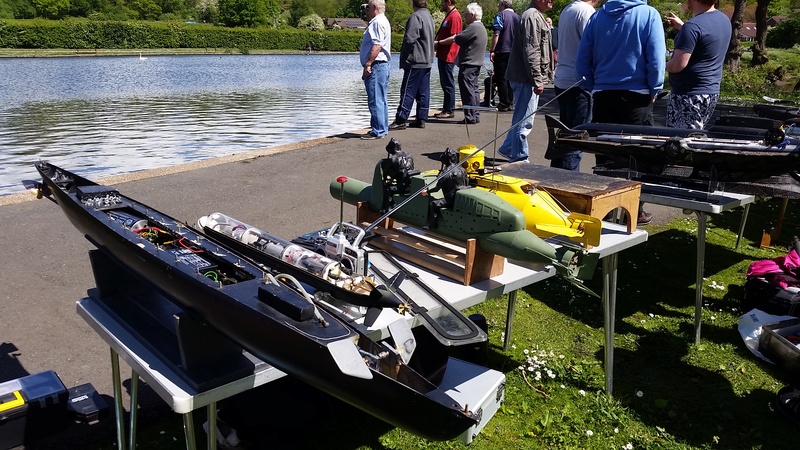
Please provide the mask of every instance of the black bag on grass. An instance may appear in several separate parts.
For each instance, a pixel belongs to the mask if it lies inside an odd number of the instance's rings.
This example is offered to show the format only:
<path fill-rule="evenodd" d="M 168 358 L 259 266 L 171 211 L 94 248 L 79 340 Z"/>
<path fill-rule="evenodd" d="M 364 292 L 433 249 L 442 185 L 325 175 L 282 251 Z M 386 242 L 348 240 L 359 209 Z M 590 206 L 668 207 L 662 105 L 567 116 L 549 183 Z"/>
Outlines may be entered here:
<path fill-rule="evenodd" d="M 771 283 L 763 277 L 749 277 L 746 282 L 744 288 L 743 311 L 749 311 L 755 308 L 773 315 L 791 315 L 796 317 L 800 317 L 800 292 L 792 292 L 796 289 L 784 289 Z"/>

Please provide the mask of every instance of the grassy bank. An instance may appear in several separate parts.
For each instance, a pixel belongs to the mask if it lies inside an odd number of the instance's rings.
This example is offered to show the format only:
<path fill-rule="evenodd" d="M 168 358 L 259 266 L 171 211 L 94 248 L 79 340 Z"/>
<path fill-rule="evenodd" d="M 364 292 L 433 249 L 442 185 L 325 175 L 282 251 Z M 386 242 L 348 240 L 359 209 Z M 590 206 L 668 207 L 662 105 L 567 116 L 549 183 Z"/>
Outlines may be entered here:
<path fill-rule="evenodd" d="M 785 371 L 755 358 L 744 346 L 737 330 L 745 272 L 751 261 L 784 255 L 786 250 L 758 249 L 761 233 L 776 221 L 780 201 L 776 199 L 760 199 L 752 206 L 741 246 L 734 250 L 741 209 L 710 217 L 707 236 L 702 339 L 696 346 L 693 341 L 697 223 L 693 216 L 679 217 L 663 227 L 648 227 L 649 241 L 621 254 L 616 318 L 616 348 L 613 398 L 604 393 L 603 343 L 604 341 L 602 301 L 576 291 L 557 278 L 530 286 L 518 298 L 511 350 L 502 350 L 507 299 L 494 299 L 465 312 L 483 314 L 489 322 L 489 366 L 507 374 L 506 403 L 469 447 L 474 450 L 517 449 L 796 449 L 800 430 L 772 409 L 776 390 L 793 381 Z M 242 395 L 243 403 L 251 406 L 240 434 L 244 448 L 414 449 L 467 449 L 459 442 L 431 443 L 391 427 L 372 417 L 308 389 L 276 382 Z M 180 419 L 164 407 L 157 418 L 140 420 L 139 448 L 184 448 Z M 799 202 L 790 201 L 781 242 L 788 242 L 800 219 Z M 95 440 L 97 448 L 114 449 L 112 433 Z M 198 431 L 206 414 L 199 413 L 196 418 Z M 599 271 L 591 285 L 600 291 Z"/>

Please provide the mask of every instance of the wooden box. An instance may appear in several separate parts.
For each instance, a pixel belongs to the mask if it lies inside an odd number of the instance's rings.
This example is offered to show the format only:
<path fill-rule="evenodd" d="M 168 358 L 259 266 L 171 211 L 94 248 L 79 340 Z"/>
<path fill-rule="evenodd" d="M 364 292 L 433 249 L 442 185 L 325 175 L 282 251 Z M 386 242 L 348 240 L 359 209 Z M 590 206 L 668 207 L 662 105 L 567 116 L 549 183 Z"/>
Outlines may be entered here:
<path fill-rule="evenodd" d="M 570 211 L 584 214 L 597 218 L 602 219 L 610 212 L 616 208 L 622 208 L 631 217 L 637 218 L 638 214 L 638 207 L 641 190 L 641 182 L 627 180 L 554 168 L 521 162 L 507 164 L 502 166 L 502 174 L 527 180 L 537 187 L 547 191 Z M 632 233 L 636 228 L 637 220 L 628 220 L 627 231 Z"/>

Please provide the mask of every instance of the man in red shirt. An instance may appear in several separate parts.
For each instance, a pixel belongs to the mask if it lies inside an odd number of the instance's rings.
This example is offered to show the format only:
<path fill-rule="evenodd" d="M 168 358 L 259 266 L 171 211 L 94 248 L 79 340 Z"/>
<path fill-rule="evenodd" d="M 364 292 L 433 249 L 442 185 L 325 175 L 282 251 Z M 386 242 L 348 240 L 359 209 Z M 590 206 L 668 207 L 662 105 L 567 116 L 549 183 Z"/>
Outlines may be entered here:
<path fill-rule="evenodd" d="M 447 45 L 439 45 L 435 48 L 441 86 L 444 93 L 444 97 L 442 111 L 434 116 L 441 119 L 454 117 L 455 103 L 455 84 L 454 75 L 455 59 L 459 49 L 459 45 L 454 43 Z M 457 34 L 462 31 L 462 18 L 455 6 L 455 0 L 441 0 L 441 9 L 445 13 L 445 17 L 435 37 L 435 41 L 440 41 Z"/>

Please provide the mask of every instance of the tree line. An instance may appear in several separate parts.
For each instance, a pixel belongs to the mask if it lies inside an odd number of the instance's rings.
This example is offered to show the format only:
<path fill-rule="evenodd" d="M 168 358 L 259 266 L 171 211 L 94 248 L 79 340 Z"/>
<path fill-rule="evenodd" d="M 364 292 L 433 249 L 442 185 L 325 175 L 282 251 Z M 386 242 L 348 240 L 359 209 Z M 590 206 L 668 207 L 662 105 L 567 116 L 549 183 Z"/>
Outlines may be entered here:
<path fill-rule="evenodd" d="M 360 4 L 368 0 L 0 0 L 0 19 L 39 19 L 60 20 L 72 18 L 100 21 L 151 21 L 203 23 L 227 27 L 268 28 L 291 27 L 321 32 L 325 26 L 321 18 L 341 17 L 346 18 L 361 17 Z M 768 59 L 767 45 L 788 48 L 800 42 L 800 20 L 793 11 L 800 11 L 800 0 L 757 0 L 748 4 L 746 0 L 726 0 L 718 2 L 718 8 L 732 15 L 733 32 L 726 61 L 729 70 L 736 70 L 743 49 L 738 39 L 744 22 L 756 22 L 757 34 L 753 49 L 752 65 L 765 64 Z M 390 22 L 394 33 L 402 33 L 408 16 L 412 13 L 411 0 L 386 0 L 386 15 Z M 690 17 L 687 13 L 683 13 L 678 0 L 649 0 L 649 4 L 659 11 L 664 18 L 671 10 L 686 20 Z M 489 29 L 497 9 L 497 0 L 476 0 L 483 7 L 483 23 Z M 775 39 L 767 43 L 767 19 L 774 16 L 791 17 L 776 30 Z M 547 13 L 557 27 L 559 12 L 573 0 L 555 0 L 553 9 Z M 443 15 L 436 0 L 430 0 L 429 7 L 437 24 L 441 22 Z M 514 10 L 520 13 L 528 6 L 529 0 L 513 0 Z M 457 0 L 456 6 L 463 12 L 470 0 Z M 675 36 L 675 32 L 664 22 L 668 40 Z"/>

